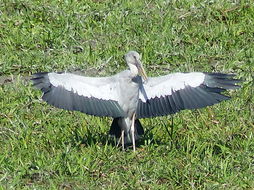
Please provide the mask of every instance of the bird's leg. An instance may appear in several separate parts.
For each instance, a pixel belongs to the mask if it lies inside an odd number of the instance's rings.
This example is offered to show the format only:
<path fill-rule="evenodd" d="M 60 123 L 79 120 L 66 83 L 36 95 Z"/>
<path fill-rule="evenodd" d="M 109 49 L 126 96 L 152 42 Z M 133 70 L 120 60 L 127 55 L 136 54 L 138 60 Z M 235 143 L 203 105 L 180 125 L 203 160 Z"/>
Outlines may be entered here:
<path fill-rule="evenodd" d="M 118 141 L 117 145 L 118 147 L 121 141 L 122 147 L 123 152 L 125 148 L 124 145 L 124 130 L 122 130 L 121 133 L 121 135 Z"/>
<path fill-rule="evenodd" d="M 135 114 L 134 112 L 132 119 L 131 131 L 132 135 L 133 151 L 135 152 L 136 149 L 135 144 Z"/>
<path fill-rule="evenodd" d="M 124 130 L 122 130 L 121 133 L 122 147 L 123 152 L 125 148 L 124 145 Z"/>

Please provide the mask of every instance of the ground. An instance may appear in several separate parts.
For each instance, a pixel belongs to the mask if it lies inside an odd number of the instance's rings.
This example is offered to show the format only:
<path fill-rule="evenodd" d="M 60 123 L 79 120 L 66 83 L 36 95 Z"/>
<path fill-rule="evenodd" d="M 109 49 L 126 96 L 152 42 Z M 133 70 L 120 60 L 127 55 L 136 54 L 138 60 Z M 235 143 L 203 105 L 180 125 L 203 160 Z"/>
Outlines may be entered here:
<path fill-rule="evenodd" d="M 253 54 L 254 44 L 254 6 L 252 1 L 203 1 L 199 0 L 167 1 L 163 0 L 153 1 L 138 0 L 126 1 L 93 0 L 81 1 L 70 0 L 62 1 L 35 1 L 1 0 L 0 5 L 0 143 L 1 148 L 0 159 L 0 189 L 254 189 L 254 58 Z M 111 118 L 97 118 L 80 113 L 61 110 L 48 105 L 41 100 L 41 92 L 33 88 L 28 80 L 32 73 L 43 71 L 70 71 L 81 72 L 91 76 L 104 76 L 114 74 L 126 68 L 122 57 L 128 50 L 135 50 L 142 54 L 143 64 L 149 76 L 156 76 L 174 72 L 202 71 L 209 72 L 235 73 L 237 78 L 242 79 L 241 88 L 227 93 L 233 99 L 214 106 L 192 111 L 187 110 L 173 115 L 173 127 L 171 116 L 140 120 L 147 133 L 134 154 L 131 149 L 124 152 L 110 143 L 107 134 L 111 122 Z"/>

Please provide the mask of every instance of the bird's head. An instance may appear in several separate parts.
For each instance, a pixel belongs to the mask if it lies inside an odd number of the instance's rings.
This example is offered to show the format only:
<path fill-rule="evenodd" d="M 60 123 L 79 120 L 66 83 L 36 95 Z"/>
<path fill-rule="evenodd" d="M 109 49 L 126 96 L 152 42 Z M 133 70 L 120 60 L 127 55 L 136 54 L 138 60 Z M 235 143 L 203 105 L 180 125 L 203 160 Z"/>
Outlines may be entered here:
<path fill-rule="evenodd" d="M 141 56 L 135 51 L 129 51 L 125 56 L 124 58 L 128 65 L 131 71 L 134 75 L 138 75 L 138 74 L 146 81 L 148 79 L 145 71 L 143 67 L 140 58 L 141 60 Z"/>

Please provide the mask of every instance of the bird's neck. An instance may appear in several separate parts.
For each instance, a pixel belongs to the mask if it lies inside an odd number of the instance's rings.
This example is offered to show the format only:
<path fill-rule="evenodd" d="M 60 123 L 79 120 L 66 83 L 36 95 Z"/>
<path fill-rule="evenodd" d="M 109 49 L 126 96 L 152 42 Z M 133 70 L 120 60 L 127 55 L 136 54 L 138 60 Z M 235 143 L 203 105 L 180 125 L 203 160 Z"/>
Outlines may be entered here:
<path fill-rule="evenodd" d="M 131 73 L 133 77 L 136 77 L 138 74 L 138 70 L 136 66 L 131 64 L 130 63 L 129 68 Z"/>

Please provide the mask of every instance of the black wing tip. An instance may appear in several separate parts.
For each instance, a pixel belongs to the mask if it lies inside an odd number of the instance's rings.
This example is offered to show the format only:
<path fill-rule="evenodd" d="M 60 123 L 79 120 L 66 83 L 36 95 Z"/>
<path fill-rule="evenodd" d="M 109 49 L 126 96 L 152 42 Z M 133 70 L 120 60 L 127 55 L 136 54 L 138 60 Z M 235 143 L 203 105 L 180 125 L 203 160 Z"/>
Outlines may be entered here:
<path fill-rule="evenodd" d="M 32 74 L 32 77 L 36 78 L 37 77 L 42 77 L 48 74 L 50 72 L 40 72 Z"/>
<path fill-rule="evenodd" d="M 230 89 L 232 89 L 232 90 L 241 88 L 243 86 L 233 84 Z"/>
<path fill-rule="evenodd" d="M 210 72 L 205 73 L 207 72 L 203 73 L 213 78 L 219 79 L 222 80 L 224 79 L 225 80 L 231 81 L 235 83 L 239 83 L 244 81 L 243 79 L 239 79 L 233 78 L 237 76 L 237 74 L 231 73 L 227 74 L 229 73 L 208 73 Z"/>
<path fill-rule="evenodd" d="M 232 73 L 227 73 L 213 72 L 204 72 L 204 74 L 211 76 L 221 78 L 219 77 L 226 78 L 231 78 L 236 76 L 236 74 Z"/>
<path fill-rule="evenodd" d="M 30 79 L 32 82 L 32 86 L 36 88 L 42 90 L 40 91 L 47 92 L 51 87 L 51 85 L 48 78 L 48 72 L 39 72 L 41 73 L 37 73 L 33 74 L 31 78 Z"/>
<path fill-rule="evenodd" d="M 48 74 L 48 72 L 41 72 L 33 74 L 32 75 L 30 79 L 31 81 L 35 82 L 37 80 L 44 79 Z"/>
<path fill-rule="evenodd" d="M 206 76 L 204 83 L 207 86 L 211 88 L 219 88 L 228 90 L 232 90 L 236 89 L 241 88 L 241 86 L 237 84 L 240 83 L 244 80 L 240 79 L 233 78 L 237 75 L 236 74 L 232 74 L 218 73 L 206 73 L 205 72 Z"/>
<path fill-rule="evenodd" d="M 31 78 L 29 79 L 33 81 L 35 80 L 42 79 L 44 79 L 49 76 L 47 75 L 51 72 L 40 72 L 32 74 Z M 56 72 L 56 74 L 61 74 L 65 72 L 63 72 Z"/>

